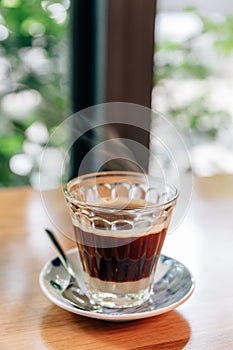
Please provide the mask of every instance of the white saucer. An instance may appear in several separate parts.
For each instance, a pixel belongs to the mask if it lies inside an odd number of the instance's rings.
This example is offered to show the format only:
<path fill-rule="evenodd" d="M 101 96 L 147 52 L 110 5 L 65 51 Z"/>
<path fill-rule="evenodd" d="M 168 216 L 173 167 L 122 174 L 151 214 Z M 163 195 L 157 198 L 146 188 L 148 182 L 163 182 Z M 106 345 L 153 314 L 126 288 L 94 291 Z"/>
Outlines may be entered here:
<path fill-rule="evenodd" d="M 66 310 L 76 314 L 92 318 L 110 321 L 127 321 L 151 317 L 170 311 L 182 304 L 191 296 L 195 286 L 194 279 L 189 270 L 183 264 L 176 260 L 161 254 L 158 265 L 152 294 L 149 300 L 142 305 L 137 307 L 122 309 L 111 309 L 103 307 L 102 311 L 90 311 L 80 309 L 68 303 L 61 295 L 61 291 L 56 288 L 56 284 L 57 284 L 64 288 L 68 285 L 69 279 L 68 274 L 61 263 L 59 258 L 56 258 L 46 263 L 41 271 L 39 279 L 40 285 L 42 290 L 48 299 L 58 306 Z M 66 253 L 73 265 L 77 266 L 78 253 L 77 249 L 72 249 Z M 81 272 L 77 269 L 77 277 Z"/>

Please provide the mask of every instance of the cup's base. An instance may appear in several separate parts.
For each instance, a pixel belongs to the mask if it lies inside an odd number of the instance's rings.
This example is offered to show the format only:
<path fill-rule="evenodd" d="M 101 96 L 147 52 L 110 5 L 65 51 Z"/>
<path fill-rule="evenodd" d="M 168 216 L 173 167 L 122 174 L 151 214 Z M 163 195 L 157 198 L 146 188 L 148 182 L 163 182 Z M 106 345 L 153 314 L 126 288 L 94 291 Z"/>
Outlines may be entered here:
<path fill-rule="evenodd" d="M 137 281 L 119 282 L 103 281 L 99 279 L 92 277 L 85 273 L 84 274 L 84 278 L 85 290 L 90 299 L 95 303 L 105 307 L 114 308 L 123 308 L 137 306 L 143 304 L 149 298 L 151 289 L 152 275 L 149 277 L 141 279 Z"/>
<path fill-rule="evenodd" d="M 142 304 L 149 299 L 150 295 L 149 289 L 147 288 L 136 293 L 118 294 L 102 292 L 99 292 L 91 293 L 91 298 L 95 303 L 100 305 L 104 307 L 113 308 L 126 308 L 131 307 L 138 306 Z"/>

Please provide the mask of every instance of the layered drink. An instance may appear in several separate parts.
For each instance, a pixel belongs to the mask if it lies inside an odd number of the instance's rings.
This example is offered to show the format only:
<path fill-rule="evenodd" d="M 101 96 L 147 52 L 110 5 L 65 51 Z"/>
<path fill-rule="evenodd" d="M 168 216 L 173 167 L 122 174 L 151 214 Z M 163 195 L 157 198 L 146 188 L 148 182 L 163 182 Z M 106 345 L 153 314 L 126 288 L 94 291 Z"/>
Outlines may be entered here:
<path fill-rule="evenodd" d="M 114 179 L 109 186 L 103 186 L 103 181 L 94 184 L 92 188 L 84 182 L 79 189 L 83 193 L 87 203 L 86 205 L 76 196 L 74 201 L 67 201 L 70 209 L 83 270 L 85 286 L 91 299 L 103 305 L 113 307 L 122 307 L 141 304 L 149 297 L 156 267 L 164 241 L 175 200 L 172 196 L 172 201 L 167 201 L 165 206 L 159 205 L 147 200 L 147 191 L 144 185 L 139 187 L 137 181 L 137 191 L 130 191 L 129 178 L 125 182 L 127 191 L 123 187 L 122 175 L 120 178 L 120 186 L 117 195 L 112 193 L 119 183 L 119 179 L 115 175 Z M 137 176 L 131 174 L 130 184 L 136 184 Z M 109 179 L 105 175 L 104 184 Z M 91 199 L 92 203 L 88 203 L 87 199 Z M 142 198 L 133 198 L 132 193 L 137 197 Z M 76 186 L 73 194 L 78 190 Z M 138 176 L 141 180 L 142 173 Z"/>

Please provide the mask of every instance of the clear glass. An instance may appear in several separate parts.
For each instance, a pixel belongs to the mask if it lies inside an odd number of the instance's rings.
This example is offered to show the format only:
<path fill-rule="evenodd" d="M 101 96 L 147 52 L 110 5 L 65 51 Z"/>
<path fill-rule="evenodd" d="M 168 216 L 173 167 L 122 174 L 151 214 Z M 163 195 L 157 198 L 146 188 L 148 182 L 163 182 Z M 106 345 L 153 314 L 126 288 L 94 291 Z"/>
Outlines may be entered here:
<path fill-rule="evenodd" d="M 86 292 L 91 300 L 103 306 L 112 307 L 128 307 L 142 304 L 149 298 L 156 268 L 170 220 L 172 211 L 176 203 L 178 192 L 174 186 L 168 184 L 162 179 L 154 178 L 144 173 L 124 172 L 106 172 L 84 175 L 69 181 L 65 189 L 65 195 L 71 215 L 83 270 L 83 276 Z"/>

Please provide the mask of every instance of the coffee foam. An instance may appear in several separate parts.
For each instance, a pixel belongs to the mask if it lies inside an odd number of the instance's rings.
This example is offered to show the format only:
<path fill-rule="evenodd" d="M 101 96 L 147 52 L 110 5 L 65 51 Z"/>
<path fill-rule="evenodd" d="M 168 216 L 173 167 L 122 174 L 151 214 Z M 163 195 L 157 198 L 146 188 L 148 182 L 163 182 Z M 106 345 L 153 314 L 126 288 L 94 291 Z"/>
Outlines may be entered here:
<path fill-rule="evenodd" d="M 120 197 L 113 200 L 106 200 L 94 204 L 97 208 L 94 212 L 96 216 L 88 217 L 84 214 L 80 214 L 77 218 L 75 214 L 72 217 L 73 225 L 83 231 L 104 237 L 125 238 L 137 238 L 139 237 L 158 233 L 167 228 L 169 224 L 172 210 L 170 207 L 167 211 L 162 210 L 153 217 L 156 210 L 148 206 L 153 204 L 143 199 L 129 199 L 124 197 Z M 103 225 L 115 227 L 113 228 L 98 228 L 95 224 L 96 221 L 102 222 Z M 115 224 L 119 224 L 123 224 L 118 230 Z M 124 229 L 124 224 L 132 227 Z"/>
<path fill-rule="evenodd" d="M 95 207 L 100 207 L 104 209 L 112 209 L 116 210 L 127 209 L 127 210 L 142 209 L 148 207 L 148 205 L 153 205 L 153 203 L 149 202 L 144 199 L 131 199 L 124 197 L 117 197 L 114 199 L 107 199 L 103 197 L 101 201 L 98 201 L 91 204 L 97 206 Z"/>
<path fill-rule="evenodd" d="M 160 233 L 163 229 L 167 229 L 169 222 L 170 219 L 166 219 L 162 224 L 153 225 L 145 227 L 139 228 L 133 228 L 129 230 L 109 230 L 93 228 L 93 227 L 87 225 L 83 225 L 77 220 L 73 220 L 73 225 L 77 227 L 81 230 L 85 232 L 91 233 L 96 235 L 104 237 L 123 238 L 136 238 L 152 234 L 156 234 Z"/>

